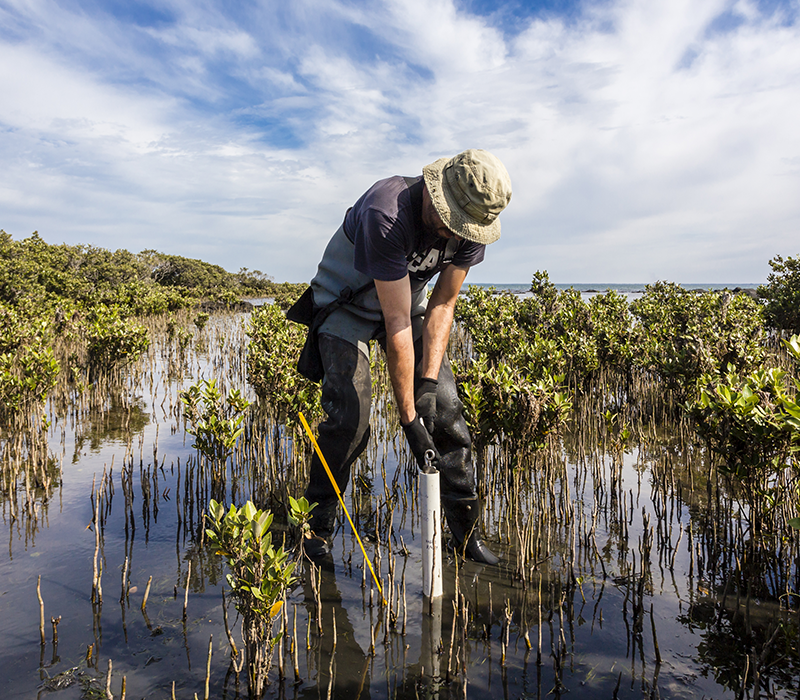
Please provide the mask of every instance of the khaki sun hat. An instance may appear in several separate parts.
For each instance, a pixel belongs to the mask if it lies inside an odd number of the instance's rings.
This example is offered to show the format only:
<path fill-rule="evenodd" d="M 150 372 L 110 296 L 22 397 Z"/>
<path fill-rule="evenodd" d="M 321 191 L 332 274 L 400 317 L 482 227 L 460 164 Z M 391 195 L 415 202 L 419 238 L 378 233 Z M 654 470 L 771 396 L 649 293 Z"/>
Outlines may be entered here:
<path fill-rule="evenodd" d="M 442 158 L 423 168 L 423 176 L 433 204 L 444 223 L 450 230 L 466 240 L 489 245 L 499 239 L 501 231 L 498 216 L 510 201 L 512 192 L 509 174 L 500 160 L 487 151 L 480 149 L 469 149 L 451 158 Z"/>

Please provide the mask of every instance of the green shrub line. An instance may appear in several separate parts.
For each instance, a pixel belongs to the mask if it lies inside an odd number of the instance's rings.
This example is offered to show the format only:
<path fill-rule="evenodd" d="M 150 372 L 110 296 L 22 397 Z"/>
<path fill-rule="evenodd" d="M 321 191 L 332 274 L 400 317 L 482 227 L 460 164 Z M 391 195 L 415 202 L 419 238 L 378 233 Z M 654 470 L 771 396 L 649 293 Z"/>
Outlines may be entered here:
<path fill-rule="evenodd" d="M 690 291 L 665 280 L 646 286 L 643 296 L 629 305 L 624 296 L 610 290 L 585 300 L 576 289 L 558 290 L 544 271 L 535 272 L 526 297 L 471 285 L 458 300 L 451 353 L 465 411 L 479 455 L 493 445 L 501 447 L 515 467 L 557 439 L 572 417 L 576 400 L 595 399 L 594 409 L 613 423 L 623 408 L 630 415 L 687 419 L 717 459 L 723 473 L 744 483 L 754 499 L 773 499 L 783 471 L 797 472 L 798 437 L 796 335 L 800 329 L 800 258 L 775 256 L 767 283 L 759 288 L 760 298 L 730 291 Z M 194 309 L 193 324 L 201 334 L 213 309 L 236 309 L 242 298 L 261 296 L 275 300 L 256 309 L 248 319 L 247 378 L 258 395 L 290 426 L 301 408 L 313 417 L 321 415 L 318 386 L 302 378 L 294 367 L 305 337 L 305 328 L 287 321 L 283 312 L 307 286 L 275 282 L 259 271 L 228 272 L 216 265 L 150 250 L 135 254 L 92 247 L 46 244 L 36 233 L 19 242 L 0 231 L 0 421 L 7 425 L 18 417 L 36 414 L 61 373 L 77 382 L 126 365 L 144 354 L 150 342 L 143 318 Z M 193 335 L 169 318 L 166 333 L 183 348 Z"/>
<path fill-rule="evenodd" d="M 199 260 L 147 250 L 135 254 L 123 249 L 112 251 L 88 245 L 49 245 L 35 232 L 28 238 L 16 242 L 6 231 L 0 230 L 0 303 L 17 308 L 61 310 L 61 318 L 76 308 L 86 308 L 101 303 L 122 308 L 124 316 L 144 316 L 161 314 L 183 308 L 191 308 L 203 302 L 234 306 L 243 299 L 258 298 L 273 298 L 284 304 L 301 294 L 307 285 L 275 281 L 262 271 L 243 268 L 236 273 L 228 272 L 219 266 Z"/>
<path fill-rule="evenodd" d="M 89 245 L 49 245 L 36 232 L 19 242 L 0 229 L 0 427 L 24 421 L 39 408 L 62 374 L 77 381 L 92 380 L 101 372 L 114 371 L 139 358 L 149 348 L 150 338 L 142 319 L 195 309 L 194 326 L 202 332 L 212 310 L 249 308 L 241 300 L 269 296 L 283 309 L 305 289 L 305 284 L 277 283 L 260 271 L 243 269 L 231 274 L 219 266 L 199 260 L 147 250 L 135 254 L 123 249 L 112 251 Z M 182 342 L 192 338 L 187 329 L 172 327 L 170 332 Z"/>
<path fill-rule="evenodd" d="M 800 516 L 800 335 L 784 336 L 795 329 L 784 314 L 780 325 L 771 325 L 770 303 L 790 298 L 800 284 L 800 275 L 789 280 L 771 276 L 771 296 L 764 302 L 730 290 L 695 292 L 665 281 L 646 286 L 643 296 L 630 304 L 612 290 L 584 301 L 575 289 L 558 291 L 545 272 L 536 272 L 527 297 L 471 286 L 459 301 L 455 311 L 467 347 L 454 352 L 460 393 L 479 455 L 493 444 L 512 469 L 527 463 L 577 418 L 572 409 L 578 400 L 619 430 L 621 446 L 633 436 L 625 416 L 638 418 L 640 427 L 659 419 L 685 421 L 706 449 L 709 470 L 717 469 L 745 505 L 752 531 L 758 531 L 775 514 L 791 511 Z M 775 516 L 800 529 L 800 517 Z"/>
<path fill-rule="evenodd" d="M 622 446 L 631 440 L 630 418 L 640 425 L 662 419 L 685 420 L 717 460 L 709 465 L 737 483 L 755 515 L 779 500 L 795 499 L 800 435 L 796 397 L 800 383 L 796 360 L 797 335 L 777 344 L 785 330 L 769 327 L 764 304 L 745 293 L 722 291 L 690 291 L 668 281 L 647 285 L 643 296 L 629 305 L 625 297 L 611 290 L 584 300 L 576 289 L 558 290 L 545 272 L 536 272 L 526 297 L 471 285 L 459 299 L 455 311 L 456 325 L 451 342 L 452 361 L 479 462 L 493 445 L 511 468 L 533 463 L 534 456 L 554 443 L 575 418 L 576 401 L 587 404 L 620 434 L 615 439 Z M 253 312 L 248 327 L 248 381 L 288 426 L 301 409 L 320 416 L 319 387 L 301 377 L 294 367 L 305 337 L 305 327 L 288 322 L 278 305 L 266 305 Z M 730 399 L 732 391 L 745 395 L 745 408 Z M 742 378 L 757 388 L 742 388 Z"/>
<path fill-rule="evenodd" d="M 800 333 L 800 256 L 783 258 L 779 255 L 769 261 L 772 271 L 768 276 L 768 283 L 758 287 L 758 294 L 764 300 L 766 321 L 770 328 L 795 334 Z"/>

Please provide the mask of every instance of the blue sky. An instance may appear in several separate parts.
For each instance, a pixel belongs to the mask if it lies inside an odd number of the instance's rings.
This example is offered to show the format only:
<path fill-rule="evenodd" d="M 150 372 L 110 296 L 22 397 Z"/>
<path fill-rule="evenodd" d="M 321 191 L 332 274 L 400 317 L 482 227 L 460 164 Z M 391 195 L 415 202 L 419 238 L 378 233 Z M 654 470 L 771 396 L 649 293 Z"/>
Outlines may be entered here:
<path fill-rule="evenodd" d="M 482 282 L 526 282 L 541 268 L 556 282 L 759 282 L 766 278 L 773 255 L 800 255 L 800 1 L 676 0 L 493 2 L 489 0 L 263 1 L 0 0 L 0 226 L 19 240 L 37 229 L 45 241 L 139 250 L 151 248 L 221 264 L 229 270 L 258 269 L 279 280 L 302 281 L 311 278 L 323 248 L 347 209 L 374 180 L 394 174 L 416 175 L 427 162 L 473 147 L 489 149 L 506 163 L 515 193 L 502 219 L 503 235 L 467 279 Z"/>

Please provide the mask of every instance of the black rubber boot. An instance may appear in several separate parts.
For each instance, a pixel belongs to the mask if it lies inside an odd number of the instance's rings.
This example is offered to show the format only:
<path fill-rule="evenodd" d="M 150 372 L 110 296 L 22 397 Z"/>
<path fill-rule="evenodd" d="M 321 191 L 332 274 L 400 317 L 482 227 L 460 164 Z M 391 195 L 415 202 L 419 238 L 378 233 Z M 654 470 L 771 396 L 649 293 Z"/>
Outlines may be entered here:
<path fill-rule="evenodd" d="M 448 522 L 457 552 L 476 562 L 491 565 L 497 564 L 500 560 L 487 546 L 483 541 L 480 534 L 479 518 L 481 506 L 478 497 L 464 498 L 452 498 L 442 495 L 442 506 Z"/>
<path fill-rule="evenodd" d="M 311 512 L 310 523 L 311 535 L 303 540 L 304 553 L 312 560 L 318 560 L 330 554 L 333 533 L 337 511 L 338 502 L 334 501 L 324 504 L 318 504 Z"/>

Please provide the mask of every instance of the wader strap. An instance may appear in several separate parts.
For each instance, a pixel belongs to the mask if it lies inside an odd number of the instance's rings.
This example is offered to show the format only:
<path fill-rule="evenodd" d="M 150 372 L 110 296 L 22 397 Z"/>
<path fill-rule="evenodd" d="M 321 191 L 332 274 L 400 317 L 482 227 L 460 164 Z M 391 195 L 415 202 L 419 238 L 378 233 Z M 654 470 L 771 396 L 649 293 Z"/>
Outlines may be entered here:
<path fill-rule="evenodd" d="M 325 376 L 319 349 L 318 330 L 331 313 L 345 304 L 351 303 L 367 291 L 374 287 L 374 279 L 369 282 L 354 291 L 349 286 L 344 288 L 336 300 L 321 308 L 314 306 L 312 287 L 308 288 L 297 302 L 288 310 L 286 315 L 288 319 L 308 325 L 309 327 L 304 346 L 297 364 L 297 369 L 300 374 L 312 381 L 319 382 Z"/>

